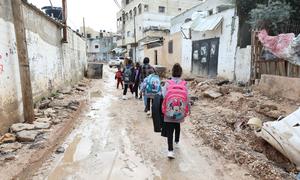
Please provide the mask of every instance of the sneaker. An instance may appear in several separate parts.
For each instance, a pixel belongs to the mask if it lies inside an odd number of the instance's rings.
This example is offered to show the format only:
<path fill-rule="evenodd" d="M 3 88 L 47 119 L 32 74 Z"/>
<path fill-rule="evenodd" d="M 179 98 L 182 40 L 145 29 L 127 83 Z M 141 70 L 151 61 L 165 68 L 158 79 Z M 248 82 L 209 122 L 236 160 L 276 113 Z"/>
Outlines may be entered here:
<path fill-rule="evenodd" d="M 151 112 L 149 111 L 147 111 L 147 115 L 150 116 L 151 114 Z"/>
<path fill-rule="evenodd" d="M 122 98 L 123 100 L 127 100 L 127 98 L 124 94 Z"/>
<path fill-rule="evenodd" d="M 178 149 L 179 147 L 179 142 L 175 142 L 174 145 L 174 147 Z"/>
<path fill-rule="evenodd" d="M 170 159 L 175 159 L 175 155 L 173 151 L 168 151 L 167 157 Z"/>

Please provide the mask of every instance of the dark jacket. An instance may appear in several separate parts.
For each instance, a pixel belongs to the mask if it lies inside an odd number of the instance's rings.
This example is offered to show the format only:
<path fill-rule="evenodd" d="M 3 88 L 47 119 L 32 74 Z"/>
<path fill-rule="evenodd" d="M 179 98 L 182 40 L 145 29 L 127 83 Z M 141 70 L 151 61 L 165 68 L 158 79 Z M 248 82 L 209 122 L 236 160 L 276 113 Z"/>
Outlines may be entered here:
<path fill-rule="evenodd" d="M 155 69 L 149 64 L 144 64 L 142 67 L 141 78 L 141 82 L 143 82 L 145 78 L 151 74 L 156 73 Z"/>

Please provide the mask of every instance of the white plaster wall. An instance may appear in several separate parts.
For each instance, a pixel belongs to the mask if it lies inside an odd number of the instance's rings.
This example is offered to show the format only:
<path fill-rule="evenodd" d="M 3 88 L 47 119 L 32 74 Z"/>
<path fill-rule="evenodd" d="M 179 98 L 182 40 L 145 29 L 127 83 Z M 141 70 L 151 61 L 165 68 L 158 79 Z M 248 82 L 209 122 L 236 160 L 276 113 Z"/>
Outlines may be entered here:
<path fill-rule="evenodd" d="M 14 119 L 19 118 L 21 122 L 23 120 L 19 115 L 22 110 L 22 100 L 21 102 L 22 95 L 20 90 L 21 88 L 20 84 L 19 67 L 15 41 L 14 26 L 11 22 L 7 22 L 0 18 L 0 35 L 1 33 L 0 40 L 0 131 L 2 131 L 4 127 L 10 124 L 9 119 Z M 15 111 L 10 111 L 13 109 Z"/>
<path fill-rule="evenodd" d="M 238 18 L 235 14 L 235 10 L 234 9 L 230 9 L 214 15 L 211 16 L 220 16 L 220 14 L 223 18 L 223 22 L 221 27 L 214 31 L 200 32 L 198 32 L 192 31 L 192 39 L 193 41 L 198 40 L 203 40 L 213 38 L 220 38 L 219 48 L 218 69 L 218 76 L 232 80 L 234 80 L 235 62 L 235 58 L 237 46 L 238 30 Z"/>
<path fill-rule="evenodd" d="M 32 87 L 34 96 L 40 96 L 45 92 L 53 90 L 53 86 L 54 87 L 60 86 L 63 80 L 62 73 L 60 70 L 62 67 L 62 57 L 61 48 L 56 46 L 51 45 L 40 38 L 38 34 L 28 31 L 26 33 L 27 39 L 27 43 L 29 60 L 31 75 Z"/>
<path fill-rule="evenodd" d="M 235 70 L 236 74 L 236 81 L 240 81 L 246 83 L 250 81 L 251 73 L 251 46 L 247 46 L 246 48 L 239 48 L 237 49 L 236 58 L 236 66 Z"/>
<path fill-rule="evenodd" d="M 68 29 L 68 43 L 62 44 L 61 41 L 62 37 L 60 28 L 52 22 L 49 21 L 42 16 L 36 14 L 31 12 L 31 9 L 26 9 L 24 16 L 26 18 L 25 25 L 28 29 L 26 31 L 29 61 L 31 77 L 34 99 L 49 95 L 53 91 L 75 83 L 83 77 L 85 69 L 87 65 L 86 50 L 86 45 L 85 41 L 75 34 L 72 30 Z M 11 19 L 11 13 L 5 16 L 0 16 L 0 102 L 0 133 L 5 132 L 11 124 L 23 121 L 22 114 L 22 98 L 20 82 L 19 66 L 17 52 L 14 26 L 10 19 Z M 40 24 L 36 26 L 34 21 L 30 18 L 37 18 Z M 51 29 L 53 32 L 51 35 Z"/>
<path fill-rule="evenodd" d="M 183 70 L 187 73 L 190 73 L 191 72 L 192 56 L 192 41 L 187 39 L 184 39 L 183 36 L 181 41 L 182 43 L 182 60 L 181 58 Z"/>
<path fill-rule="evenodd" d="M 224 12 L 224 19 L 223 26 L 222 35 L 220 38 L 219 54 L 218 69 L 218 76 L 230 79 L 230 80 L 234 80 L 235 62 L 235 58 L 237 46 L 238 32 L 238 17 L 233 14 L 235 14 L 234 10 L 228 10 Z"/>

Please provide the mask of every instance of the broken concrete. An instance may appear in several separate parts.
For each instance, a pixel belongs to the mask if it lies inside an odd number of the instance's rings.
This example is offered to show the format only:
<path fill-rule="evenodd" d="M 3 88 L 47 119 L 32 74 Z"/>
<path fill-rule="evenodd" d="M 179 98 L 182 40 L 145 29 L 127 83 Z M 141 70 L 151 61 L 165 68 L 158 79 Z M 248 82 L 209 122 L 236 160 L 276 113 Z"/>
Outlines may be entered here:
<path fill-rule="evenodd" d="M 32 124 L 22 123 L 16 123 L 18 124 L 13 124 L 10 128 L 11 131 L 13 132 L 17 132 L 25 130 L 32 130 L 36 127 Z"/>
<path fill-rule="evenodd" d="M 47 122 L 34 122 L 35 128 L 36 129 L 49 129 L 51 127 L 51 123 Z"/>
<path fill-rule="evenodd" d="M 33 130 L 28 130 L 30 131 L 24 130 L 16 133 L 18 141 L 23 142 L 33 142 L 38 134 L 39 134 L 39 131 Z"/>
<path fill-rule="evenodd" d="M 204 97 L 208 97 L 214 99 L 216 99 L 222 96 L 222 94 L 213 90 L 208 90 L 203 93 Z"/>
<path fill-rule="evenodd" d="M 51 118 L 38 118 L 38 120 L 37 118 L 35 122 L 47 123 L 51 123 Z"/>
<path fill-rule="evenodd" d="M 23 145 L 22 144 L 18 142 L 13 142 L 15 143 L 8 143 L 0 145 L 0 154 L 6 154 L 14 152 L 23 147 Z"/>

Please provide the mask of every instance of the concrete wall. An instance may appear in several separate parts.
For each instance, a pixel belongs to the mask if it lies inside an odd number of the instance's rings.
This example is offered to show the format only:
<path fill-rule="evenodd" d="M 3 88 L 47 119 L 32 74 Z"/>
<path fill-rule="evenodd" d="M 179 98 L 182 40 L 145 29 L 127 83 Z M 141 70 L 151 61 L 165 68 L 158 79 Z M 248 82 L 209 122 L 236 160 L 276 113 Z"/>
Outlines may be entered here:
<path fill-rule="evenodd" d="M 300 78 L 294 78 L 286 77 L 271 75 L 262 75 L 261 79 L 259 83 L 258 87 L 265 95 L 275 97 L 280 97 L 289 99 L 295 101 L 300 101 Z"/>
<path fill-rule="evenodd" d="M 239 48 L 237 49 L 236 58 L 235 76 L 236 78 L 235 80 L 239 82 L 240 81 L 246 83 L 250 81 L 251 73 L 251 46 L 247 46 L 246 48 Z"/>
<path fill-rule="evenodd" d="M 29 5 L 24 5 L 23 8 L 25 23 L 30 67 L 33 92 L 35 100 L 48 95 L 54 90 L 76 82 L 82 78 L 84 74 L 84 70 L 86 66 L 86 54 L 85 41 L 75 34 L 72 30 L 68 30 L 68 43 L 64 44 L 61 43 L 62 35 L 61 28 L 46 17 L 42 15 Z M 13 19 L 10 0 L 1 0 L 0 5 L 0 67 L 3 67 L 3 71 L 0 70 L 0 132 L 5 132 L 12 123 L 23 121 L 22 114 L 22 103 L 18 61 L 14 28 Z"/>
<path fill-rule="evenodd" d="M 222 26 L 221 26 L 217 29 L 213 31 L 200 32 L 192 31 L 192 40 L 194 41 L 198 40 L 202 40 L 214 38 L 220 38 L 219 48 L 218 69 L 218 76 L 232 80 L 234 80 L 235 66 L 235 58 L 237 46 L 237 41 L 238 35 L 237 37 L 238 29 L 238 18 L 235 14 L 235 10 L 234 9 L 230 9 L 220 13 L 212 15 L 213 16 L 221 16 L 223 17 L 223 21 Z"/>

